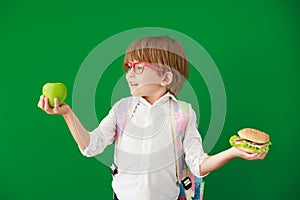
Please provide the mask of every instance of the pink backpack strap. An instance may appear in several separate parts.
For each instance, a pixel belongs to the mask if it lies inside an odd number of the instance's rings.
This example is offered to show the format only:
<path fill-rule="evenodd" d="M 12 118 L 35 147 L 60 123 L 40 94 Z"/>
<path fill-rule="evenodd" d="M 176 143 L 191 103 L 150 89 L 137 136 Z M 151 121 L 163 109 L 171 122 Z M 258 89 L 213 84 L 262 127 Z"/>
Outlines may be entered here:
<path fill-rule="evenodd" d="M 127 120 L 132 117 L 132 115 L 134 112 L 138 102 L 134 97 L 127 97 L 122 100 L 118 106 L 116 114 L 117 116 L 117 130 L 115 136 L 115 143 L 114 160 L 116 163 L 117 156 L 117 152 L 118 152 L 116 148 L 118 148 L 122 141 L 122 138 Z"/>
<path fill-rule="evenodd" d="M 185 132 L 187 125 L 189 121 L 189 106 L 186 102 L 180 101 L 174 101 L 174 109 L 176 128 L 176 137 L 178 156 L 179 161 L 180 179 L 184 178 L 182 173 L 185 168 L 187 168 L 184 157 L 184 152 L 182 146 Z"/>

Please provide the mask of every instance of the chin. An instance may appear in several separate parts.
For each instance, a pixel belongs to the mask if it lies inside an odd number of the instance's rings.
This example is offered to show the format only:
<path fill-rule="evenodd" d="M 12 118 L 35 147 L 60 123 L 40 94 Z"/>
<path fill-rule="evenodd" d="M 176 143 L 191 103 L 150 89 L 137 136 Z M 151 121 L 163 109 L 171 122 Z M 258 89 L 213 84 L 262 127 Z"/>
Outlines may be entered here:
<path fill-rule="evenodd" d="M 165 93 L 166 91 L 166 90 L 164 87 L 162 90 L 162 86 L 155 84 L 150 84 L 152 85 L 147 85 L 133 89 L 132 91 L 131 89 L 131 94 L 132 96 L 141 97 L 145 97 L 150 96 L 154 94 L 158 94 L 156 93 L 159 92 Z"/>
<path fill-rule="evenodd" d="M 141 93 L 142 92 L 133 91 L 135 92 L 131 92 L 131 95 L 135 97 L 139 97 L 146 96 Z"/>

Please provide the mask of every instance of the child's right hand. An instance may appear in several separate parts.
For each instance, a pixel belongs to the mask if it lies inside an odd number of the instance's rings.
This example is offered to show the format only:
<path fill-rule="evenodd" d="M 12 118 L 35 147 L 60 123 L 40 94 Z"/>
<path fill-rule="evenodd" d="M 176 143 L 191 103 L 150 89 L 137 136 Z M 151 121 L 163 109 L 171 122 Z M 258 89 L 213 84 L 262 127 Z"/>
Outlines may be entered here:
<path fill-rule="evenodd" d="M 46 113 L 51 114 L 57 114 L 64 115 L 68 113 L 72 109 L 65 103 L 63 103 L 63 104 L 59 106 L 59 103 L 57 98 L 54 99 L 54 108 L 50 107 L 49 103 L 49 99 L 46 97 L 42 95 L 41 95 L 37 106 L 46 112 Z"/>

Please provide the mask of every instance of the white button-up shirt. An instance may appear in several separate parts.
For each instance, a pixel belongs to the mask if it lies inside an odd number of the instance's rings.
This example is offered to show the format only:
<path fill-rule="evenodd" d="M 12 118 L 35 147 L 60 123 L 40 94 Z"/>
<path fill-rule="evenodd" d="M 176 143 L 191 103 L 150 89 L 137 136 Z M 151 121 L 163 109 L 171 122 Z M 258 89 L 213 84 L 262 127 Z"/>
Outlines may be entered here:
<path fill-rule="evenodd" d="M 124 169 L 119 168 L 118 173 L 114 176 L 112 184 L 113 189 L 119 200 L 177 200 L 179 193 L 179 188 L 176 173 L 176 166 L 173 141 L 172 130 L 170 99 L 173 101 L 177 101 L 173 95 L 167 93 L 152 105 L 141 97 L 135 97 L 138 103 L 131 118 L 127 120 L 129 124 L 125 126 L 121 142 L 119 141 L 117 154 L 115 162 L 121 166 L 127 166 L 122 168 Z M 200 177 L 199 167 L 201 163 L 207 156 L 203 151 L 201 138 L 197 128 L 196 115 L 189 103 L 189 121 L 187 125 L 182 145 L 186 162 L 192 173 L 196 176 Z M 118 123 L 117 117 L 118 107 L 123 100 L 119 100 L 112 108 L 109 113 L 101 122 L 97 128 L 90 133 L 90 142 L 87 148 L 83 151 L 81 151 L 83 155 L 90 157 L 102 153 L 106 146 L 114 141 Z"/>

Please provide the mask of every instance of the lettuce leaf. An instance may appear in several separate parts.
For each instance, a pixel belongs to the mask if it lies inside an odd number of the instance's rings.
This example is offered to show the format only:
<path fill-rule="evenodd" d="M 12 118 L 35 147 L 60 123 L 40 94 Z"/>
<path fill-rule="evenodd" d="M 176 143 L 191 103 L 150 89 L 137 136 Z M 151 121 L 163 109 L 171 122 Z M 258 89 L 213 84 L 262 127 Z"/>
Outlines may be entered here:
<path fill-rule="evenodd" d="M 256 153 L 260 153 L 264 151 L 268 151 L 269 149 L 269 145 L 271 145 L 271 144 L 270 140 L 267 145 L 261 148 L 256 147 L 251 145 L 245 141 L 243 141 L 239 144 L 237 144 L 233 141 L 238 138 L 242 140 L 246 140 L 236 135 L 232 135 L 234 136 L 230 137 L 229 142 L 232 145 L 230 146 L 237 147 L 243 147 L 251 149 L 252 151 Z"/>

